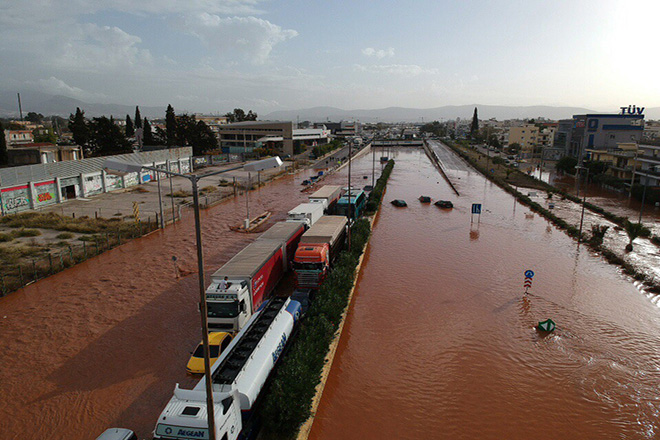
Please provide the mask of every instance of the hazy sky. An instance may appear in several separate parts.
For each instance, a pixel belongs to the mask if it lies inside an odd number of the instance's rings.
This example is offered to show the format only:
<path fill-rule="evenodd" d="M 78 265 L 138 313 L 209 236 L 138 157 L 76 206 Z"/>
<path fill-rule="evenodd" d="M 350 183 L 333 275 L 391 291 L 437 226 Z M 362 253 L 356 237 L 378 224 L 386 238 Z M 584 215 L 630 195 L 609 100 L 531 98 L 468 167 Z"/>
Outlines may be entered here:
<path fill-rule="evenodd" d="M 660 57 L 657 51 L 660 1 L 608 0 L 578 1 L 485 1 L 397 0 L 387 1 L 140 0 L 0 0 L 0 90 L 37 90 L 93 102 L 148 105 L 173 104 L 177 110 L 225 112 L 237 106 L 261 112 L 327 105 L 348 109 L 400 106 L 421 108 L 474 103 L 500 105 L 571 105 L 615 112 L 620 105 L 660 106 Z"/>

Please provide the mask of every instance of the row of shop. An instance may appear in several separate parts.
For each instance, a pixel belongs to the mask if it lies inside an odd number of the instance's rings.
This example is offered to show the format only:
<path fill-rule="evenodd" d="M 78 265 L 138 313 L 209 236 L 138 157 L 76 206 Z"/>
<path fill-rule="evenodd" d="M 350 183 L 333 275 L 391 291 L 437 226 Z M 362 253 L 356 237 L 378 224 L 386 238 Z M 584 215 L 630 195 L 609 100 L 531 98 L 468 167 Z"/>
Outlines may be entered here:
<path fill-rule="evenodd" d="M 37 209 L 54 204 L 77 198 L 84 198 L 111 191 L 122 189 L 157 180 L 157 173 L 163 179 L 166 174 L 148 170 L 138 173 L 131 173 L 121 176 L 110 174 L 101 168 L 96 171 L 64 177 L 55 177 L 51 179 L 20 184 L 8 187 L 0 188 L 1 209 L 2 215 L 11 214 L 33 209 Z M 192 171 L 192 157 L 188 157 L 143 163 L 143 165 L 185 174 Z"/>

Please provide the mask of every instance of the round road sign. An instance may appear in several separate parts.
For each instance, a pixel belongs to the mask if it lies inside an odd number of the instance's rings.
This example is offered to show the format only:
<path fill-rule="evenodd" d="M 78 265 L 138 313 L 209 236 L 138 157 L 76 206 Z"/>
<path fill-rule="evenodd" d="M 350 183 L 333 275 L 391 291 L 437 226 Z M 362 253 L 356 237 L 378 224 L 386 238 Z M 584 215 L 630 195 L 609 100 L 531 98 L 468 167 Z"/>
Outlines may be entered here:
<path fill-rule="evenodd" d="M 532 278 L 534 277 L 534 272 L 532 270 L 528 270 L 524 272 L 525 277 Z"/>

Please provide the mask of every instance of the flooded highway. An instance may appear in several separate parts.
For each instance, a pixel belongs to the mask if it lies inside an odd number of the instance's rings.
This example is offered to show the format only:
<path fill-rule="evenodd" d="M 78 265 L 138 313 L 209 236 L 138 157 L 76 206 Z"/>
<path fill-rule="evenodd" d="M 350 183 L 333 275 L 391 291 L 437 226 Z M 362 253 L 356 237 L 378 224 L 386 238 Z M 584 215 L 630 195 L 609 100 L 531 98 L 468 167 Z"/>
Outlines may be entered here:
<path fill-rule="evenodd" d="M 604 438 L 649 439 L 660 436 L 660 399 L 656 390 L 660 379 L 660 309 L 616 269 L 532 212 L 476 172 L 455 164 L 450 173 L 462 197 L 456 197 L 421 150 L 399 151 L 362 269 L 359 282 L 310 437 L 316 439 L 446 438 L 451 439 L 529 439 L 541 435 L 570 439 Z M 449 211 L 417 202 L 420 194 L 453 201 L 455 208 Z M 532 327 L 549 317 L 557 323 L 557 331 L 544 337 Z M 536 272 L 529 295 L 523 295 L 524 270 Z M 471 224 L 470 204 L 483 203 L 484 213 Z M 409 208 L 397 208 L 388 203 L 394 199 L 406 199 Z"/>
<path fill-rule="evenodd" d="M 187 388 L 200 380 L 186 375 L 185 366 L 193 349 L 201 338 L 198 307 L 199 296 L 196 277 L 197 268 L 193 215 L 189 212 L 180 223 L 141 239 L 135 240 L 0 299 L 0 414 L 2 439 L 93 439 L 109 427 L 121 426 L 135 430 L 141 439 L 150 438 L 156 419 L 171 396 L 176 382 Z M 231 232 L 227 226 L 238 225 L 246 215 L 244 195 L 202 212 L 203 235 L 207 276 L 259 235 Z M 307 198 L 300 184 L 308 175 L 306 171 L 294 176 L 288 176 L 250 193 L 250 209 L 253 216 L 269 209 L 273 214 L 265 228 L 286 216 L 286 212 Z M 176 279 L 172 256 L 176 256 L 183 278 Z"/>

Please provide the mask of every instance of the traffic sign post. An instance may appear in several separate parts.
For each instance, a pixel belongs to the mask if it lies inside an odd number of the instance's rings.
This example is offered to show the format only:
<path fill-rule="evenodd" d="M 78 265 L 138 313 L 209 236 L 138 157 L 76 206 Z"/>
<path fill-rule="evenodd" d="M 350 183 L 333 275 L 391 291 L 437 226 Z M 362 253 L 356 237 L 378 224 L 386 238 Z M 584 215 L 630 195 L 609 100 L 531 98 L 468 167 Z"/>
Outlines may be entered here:
<path fill-rule="evenodd" d="M 532 280 L 535 274 L 532 270 L 526 270 L 524 273 L 525 278 L 524 281 L 525 294 L 527 294 L 529 289 L 532 287 Z"/>
<path fill-rule="evenodd" d="M 478 214 L 479 215 L 478 220 L 480 223 L 480 217 L 482 209 L 482 204 L 477 204 L 473 203 L 472 205 L 471 212 L 471 223 L 473 223 L 473 218 L 474 214 Z"/>

